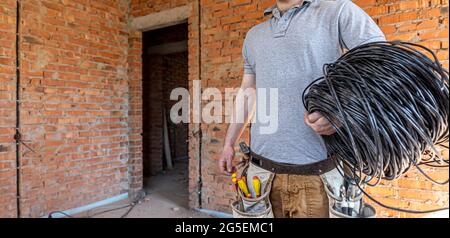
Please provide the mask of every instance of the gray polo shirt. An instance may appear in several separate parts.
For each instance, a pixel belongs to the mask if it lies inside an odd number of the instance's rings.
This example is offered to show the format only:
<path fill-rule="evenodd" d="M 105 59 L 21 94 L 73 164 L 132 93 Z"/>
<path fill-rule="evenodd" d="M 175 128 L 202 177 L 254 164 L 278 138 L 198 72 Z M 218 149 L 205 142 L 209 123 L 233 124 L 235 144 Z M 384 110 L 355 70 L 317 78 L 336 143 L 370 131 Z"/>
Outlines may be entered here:
<path fill-rule="evenodd" d="M 256 88 L 261 89 L 266 89 L 269 96 L 269 88 L 278 88 L 278 130 L 272 134 L 261 133 L 260 127 L 268 126 L 256 120 L 252 125 L 251 132 L 251 146 L 253 151 L 274 161 L 295 164 L 306 164 L 320 161 L 326 159 L 327 154 L 321 137 L 305 124 L 303 119 L 305 110 L 302 105 L 302 93 L 307 85 L 315 79 L 323 75 L 323 65 L 337 60 L 342 54 L 344 49 L 350 49 L 365 43 L 385 40 L 384 35 L 374 21 L 361 9 L 349 0 L 305 0 L 302 5 L 296 6 L 281 15 L 277 8 L 273 7 L 265 11 L 265 14 L 272 14 L 271 19 L 252 28 L 247 34 L 243 48 L 243 54 L 245 62 L 244 69 L 245 74 L 256 74 Z M 270 98 L 266 102 L 267 115 L 270 110 Z M 256 96 L 259 100 L 259 90 Z M 260 110 L 256 109 L 257 116 Z"/>

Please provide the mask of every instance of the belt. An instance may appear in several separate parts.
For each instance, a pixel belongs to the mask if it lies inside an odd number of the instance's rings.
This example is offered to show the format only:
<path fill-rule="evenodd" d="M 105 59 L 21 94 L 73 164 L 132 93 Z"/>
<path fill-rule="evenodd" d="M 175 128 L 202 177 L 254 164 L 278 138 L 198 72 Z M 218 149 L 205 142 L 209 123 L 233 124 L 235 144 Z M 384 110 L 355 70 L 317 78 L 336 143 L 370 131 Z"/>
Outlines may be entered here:
<path fill-rule="evenodd" d="M 336 168 L 335 163 L 330 159 L 326 159 L 322 161 L 314 163 L 302 165 L 283 163 L 276 162 L 259 155 L 250 150 L 250 148 L 243 141 L 240 145 L 241 151 L 249 157 L 251 162 L 256 165 L 268 171 L 270 171 L 276 174 L 284 174 L 307 175 L 320 175 L 328 172 Z"/>

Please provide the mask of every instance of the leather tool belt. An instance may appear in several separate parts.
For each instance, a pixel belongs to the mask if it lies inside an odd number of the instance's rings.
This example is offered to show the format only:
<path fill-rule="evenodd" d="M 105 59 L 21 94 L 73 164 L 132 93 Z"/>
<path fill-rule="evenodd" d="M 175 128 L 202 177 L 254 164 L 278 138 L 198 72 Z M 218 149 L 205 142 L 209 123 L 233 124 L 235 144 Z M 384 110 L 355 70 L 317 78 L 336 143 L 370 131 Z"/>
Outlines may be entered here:
<path fill-rule="evenodd" d="M 259 155 L 255 153 L 247 146 L 245 142 L 239 143 L 241 151 L 250 159 L 250 162 L 268 171 L 272 172 L 276 174 L 284 174 L 307 175 L 321 175 L 328 172 L 332 170 L 336 167 L 334 163 L 331 159 L 326 159 L 322 161 L 314 163 L 302 165 L 297 165 L 293 164 L 283 163 L 276 162 Z"/>

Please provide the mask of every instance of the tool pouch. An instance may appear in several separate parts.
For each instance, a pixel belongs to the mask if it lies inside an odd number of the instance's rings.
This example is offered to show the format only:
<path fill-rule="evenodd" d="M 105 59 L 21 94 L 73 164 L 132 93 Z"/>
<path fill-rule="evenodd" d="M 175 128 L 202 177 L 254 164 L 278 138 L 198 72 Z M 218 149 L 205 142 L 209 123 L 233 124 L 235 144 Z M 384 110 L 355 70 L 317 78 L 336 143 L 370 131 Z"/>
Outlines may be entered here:
<path fill-rule="evenodd" d="M 364 203 L 362 198 L 363 194 L 361 193 L 356 193 L 357 195 L 353 199 L 352 203 L 353 203 L 352 209 L 357 212 L 357 214 L 351 215 L 345 214 L 338 210 L 341 206 L 342 198 L 340 198 L 339 193 L 341 187 L 345 181 L 344 177 L 339 173 L 338 169 L 334 169 L 320 176 L 324 184 L 325 190 L 328 196 L 329 204 L 330 218 L 356 218 L 354 217 L 363 218 L 373 218 L 376 216 L 376 212 L 374 208 L 368 204 Z M 357 189 L 354 186 L 353 189 Z"/>
<path fill-rule="evenodd" d="M 270 200 L 270 195 L 274 174 L 259 167 L 247 161 L 245 166 L 241 173 L 241 176 L 245 176 L 247 179 L 247 186 L 249 191 L 252 195 L 252 198 L 247 198 L 239 188 L 237 191 L 237 201 L 234 201 L 231 205 L 233 212 L 233 218 L 272 218 L 274 217 Z M 253 187 L 252 182 L 252 177 L 257 176 L 261 182 L 261 195 L 258 197 L 256 197 L 256 193 Z"/>
<path fill-rule="evenodd" d="M 321 175 L 320 174 L 321 179 L 324 184 L 325 190 L 328 196 L 330 201 L 340 200 L 339 199 L 339 192 L 340 188 L 344 183 L 344 177 L 339 173 L 338 169 L 334 169 L 330 171 Z"/>

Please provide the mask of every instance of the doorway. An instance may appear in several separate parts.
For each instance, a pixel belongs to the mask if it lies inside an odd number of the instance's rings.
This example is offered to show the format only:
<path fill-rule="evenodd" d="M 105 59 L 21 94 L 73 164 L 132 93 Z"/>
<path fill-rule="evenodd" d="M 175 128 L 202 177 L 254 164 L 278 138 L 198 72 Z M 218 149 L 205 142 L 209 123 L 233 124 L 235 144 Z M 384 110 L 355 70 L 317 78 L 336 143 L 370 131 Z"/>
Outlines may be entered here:
<path fill-rule="evenodd" d="M 170 109 L 177 101 L 170 100 L 170 92 L 176 88 L 188 88 L 188 24 L 184 23 L 142 33 L 143 35 L 143 151 L 144 188 L 148 194 L 156 194 L 170 200 L 173 204 L 184 207 L 188 206 L 188 124 L 182 123 L 173 123 L 170 119 Z"/>

